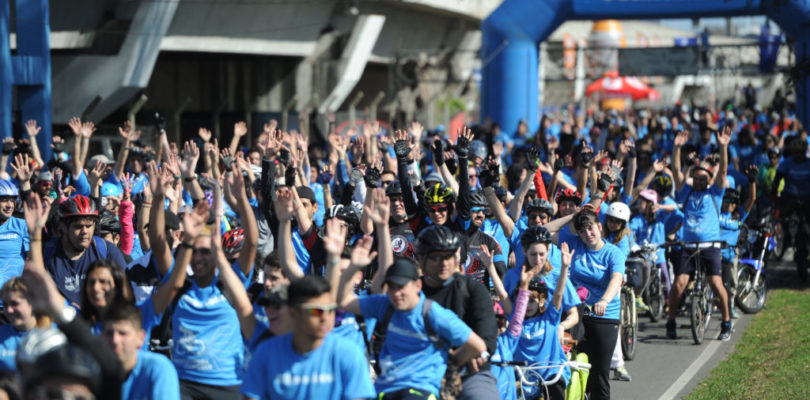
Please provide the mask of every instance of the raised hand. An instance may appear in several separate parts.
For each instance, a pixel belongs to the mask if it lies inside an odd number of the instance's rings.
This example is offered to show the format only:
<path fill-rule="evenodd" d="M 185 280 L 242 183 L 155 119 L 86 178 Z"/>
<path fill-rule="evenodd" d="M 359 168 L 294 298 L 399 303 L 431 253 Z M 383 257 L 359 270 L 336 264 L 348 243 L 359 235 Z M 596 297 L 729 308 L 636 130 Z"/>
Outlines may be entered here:
<path fill-rule="evenodd" d="M 504 143 L 499 141 L 493 144 L 493 155 L 498 159 L 502 158 L 504 151 Z"/>
<path fill-rule="evenodd" d="M 383 166 L 382 161 L 378 160 L 378 161 L 372 164 L 366 171 L 364 178 L 367 187 L 370 191 L 370 189 L 379 187 L 380 183 Z"/>
<path fill-rule="evenodd" d="M 183 177 L 192 177 L 194 173 L 198 159 L 200 154 L 199 149 L 193 141 L 190 140 L 185 142 L 183 151 L 182 155 L 182 159 L 179 163 L 180 172 Z"/>
<path fill-rule="evenodd" d="M 129 142 L 135 140 L 131 140 L 132 130 L 133 132 L 133 127 L 130 121 L 128 120 L 127 120 L 118 128 L 119 134 L 122 138 Z"/>
<path fill-rule="evenodd" d="M 717 136 L 717 141 L 721 148 L 722 147 L 727 147 L 729 144 L 731 139 L 732 131 L 730 126 L 729 125 L 725 125 L 722 131 L 723 132 L 719 132 L 715 135 Z"/>
<path fill-rule="evenodd" d="M 200 127 L 198 130 L 198 135 L 203 141 L 204 142 L 209 142 L 212 136 L 212 132 L 208 129 L 204 127 Z"/>
<path fill-rule="evenodd" d="M 562 266 L 567 267 L 569 267 L 573 258 L 574 251 L 572 248 L 569 252 L 569 247 L 567 243 L 563 242 L 560 248 L 561 252 L 561 262 Z"/>
<path fill-rule="evenodd" d="M 681 147 L 685 145 L 688 141 L 689 137 L 689 131 L 687 130 L 682 130 L 677 133 L 674 139 L 673 145 L 676 147 Z"/>
<path fill-rule="evenodd" d="M 488 268 L 489 268 L 494 265 L 494 255 L 485 244 L 480 245 L 481 255 L 481 261 L 484 266 Z"/>
<path fill-rule="evenodd" d="M 388 198 L 385 194 L 385 189 L 380 188 L 376 188 L 366 195 L 371 195 L 371 203 L 367 208 L 363 209 L 376 225 L 384 225 L 388 223 L 390 215 L 390 210 Z"/>
<path fill-rule="evenodd" d="M 413 136 L 418 139 L 421 139 L 422 136 L 424 131 L 424 128 L 421 123 L 417 122 L 418 121 L 414 121 L 410 124 L 409 129 L 410 131 Z"/>
<path fill-rule="evenodd" d="M 542 267 L 532 268 L 524 263 L 521 269 L 520 287 L 523 289 L 528 289 L 528 286 L 533 279 Z"/>
<path fill-rule="evenodd" d="M 233 196 L 237 196 L 238 199 L 245 191 L 245 184 L 242 175 L 238 170 L 234 172 L 226 173 L 225 181 L 226 183 L 226 188 Z"/>
<path fill-rule="evenodd" d="M 186 212 L 183 218 L 184 226 L 184 237 L 196 238 L 201 232 L 209 218 L 209 212 L 210 208 L 207 201 L 198 201 L 192 212 Z"/>
<path fill-rule="evenodd" d="M 47 221 L 50 209 L 50 203 L 42 201 L 39 196 L 34 193 L 30 193 L 28 197 L 23 204 L 25 220 L 28 227 L 28 230 L 31 235 L 41 235 L 41 232 Z"/>
<path fill-rule="evenodd" d="M 72 131 L 75 137 L 76 136 L 80 136 L 81 134 L 82 123 L 79 117 L 73 117 L 69 120 L 68 124 Z"/>
<path fill-rule="evenodd" d="M 278 188 L 276 198 L 274 201 L 275 210 L 277 217 L 280 221 L 291 220 L 294 211 L 293 194 L 290 189 L 286 187 L 283 187 L 279 189 Z"/>
<path fill-rule="evenodd" d="M 499 171 L 500 171 L 498 161 L 500 159 L 493 157 L 495 156 L 490 156 L 486 165 L 488 167 L 483 169 L 479 173 L 479 178 L 484 188 L 485 187 L 492 187 L 497 181 L 500 174 Z"/>
<path fill-rule="evenodd" d="M 12 169 L 14 170 L 17 176 L 18 181 L 23 182 L 29 181 L 32 176 L 34 171 L 30 166 L 30 160 L 28 154 L 17 154 L 14 158 L 14 160 L 11 164 Z"/>
<path fill-rule="evenodd" d="M 398 159 L 404 159 L 408 158 L 411 152 L 411 148 L 409 144 L 409 137 L 406 131 L 400 130 L 396 130 L 394 135 L 395 141 L 395 153 Z"/>
<path fill-rule="evenodd" d="M 152 193 L 158 193 L 160 190 L 159 185 L 160 187 L 160 174 L 155 161 L 151 161 L 147 164 L 147 168 L 149 183 L 147 186 L 151 194 Z"/>
<path fill-rule="evenodd" d="M 750 165 L 746 170 L 745 172 L 747 177 L 749 181 L 749 183 L 756 183 L 758 174 L 758 167 L 755 165 Z"/>
<path fill-rule="evenodd" d="M 473 139 L 473 135 L 471 130 L 465 126 L 466 127 L 460 128 L 459 127 L 457 141 L 455 148 L 457 154 L 460 158 L 464 158 L 468 157 L 470 144 Z"/>
<path fill-rule="evenodd" d="M 163 170 L 170 172 L 174 176 L 181 176 L 181 172 L 177 155 L 172 153 L 172 154 L 167 155 L 166 160 L 163 165 Z"/>
<path fill-rule="evenodd" d="M 87 122 L 83 123 L 81 129 L 81 136 L 86 139 L 89 139 L 92 135 L 95 132 L 96 128 L 93 122 Z M 137 136 L 140 137 L 140 131 L 136 131 Z M 131 141 L 135 141 L 138 139 L 136 138 L 132 139 L 131 140 Z"/>
<path fill-rule="evenodd" d="M 655 173 L 659 173 L 665 169 L 667 165 L 666 160 L 655 160 L 653 163 L 652 167 L 655 172 Z"/>
<path fill-rule="evenodd" d="M 346 234 L 344 230 L 341 229 L 341 224 L 339 218 L 331 218 L 325 222 L 326 234 L 324 238 L 323 238 L 325 250 L 330 258 L 340 258 L 340 256 L 343 251 L 345 244 L 345 238 Z"/>
<path fill-rule="evenodd" d="M 14 137 L 8 137 L 2 140 L 2 154 L 5 155 L 9 155 L 13 153 L 17 146 L 13 138 Z"/>
<path fill-rule="evenodd" d="M 234 124 L 234 136 L 239 137 L 241 137 L 240 138 L 246 134 L 248 130 L 247 127 L 246 123 L 244 121 L 240 121 Z"/>
<path fill-rule="evenodd" d="M 351 265 L 357 267 L 364 267 L 372 263 L 377 254 L 376 251 L 371 252 L 373 238 L 369 235 L 365 235 L 356 241 L 354 248 L 351 253 Z"/>
<path fill-rule="evenodd" d="M 275 132 L 278 125 L 278 121 L 272 118 L 269 122 L 263 125 L 263 132 L 269 135 L 273 135 Z"/>
<path fill-rule="evenodd" d="M 540 154 L 540 149 L 536 147 L 532 147 L 527 153 L 526 157 L 527 157 L 526 163 L 529 170 L 532 173 L 536 172 L 539 166 Z"/>
<path fill-rule="evenodd" d="M 601 151 L 597 152 L 593 159 L 593 163 L 598 163 L 602 160 L 608 157 L 610 155 L 604 150 L 599 150 Z"/>
<path fill-rule="evenodd" d="M 439 166 L 443 165 L 444 161 L 443 152 L 444 154 L 444 144 L 442 138 L 436 138 L 433 142 L 431 149 L 433 153 L 433 158 L 435 163 Z"/>
<path fill-rule="evenodd" d="M 357 136 L 351 146 L 352 161 L 359 162 L 362 158 L 364 154 L 365 150 L 365 138 L 362 136 Z"/>
<path fill-rule="evenodd" d="M 223 163 L 226 171 L 232 171 L 233 165 L 235 161 L 235 160 L 229 148 L 224 148 L 220 153 L 222 160 Z"/>
<path fill-rule="evenodd" d="M 34 138 L 39 133 L 42 128 L 38 126 L 37 127 L 37 122 L 34 120 L 28 120 L 25 125 L 26 131 L 28 133 L 29 137 Z"/>

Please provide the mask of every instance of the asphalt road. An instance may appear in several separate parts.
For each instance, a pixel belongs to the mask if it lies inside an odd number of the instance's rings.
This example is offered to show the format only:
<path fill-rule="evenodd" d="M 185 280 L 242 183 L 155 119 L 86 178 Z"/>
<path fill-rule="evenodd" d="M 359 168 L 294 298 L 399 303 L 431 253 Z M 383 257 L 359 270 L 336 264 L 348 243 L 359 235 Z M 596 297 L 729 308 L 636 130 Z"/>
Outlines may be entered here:
<path fill-rule="evenodd" d="M 734 321 L 734 331 L 730 341 L 724 342 L 716 340 L 720 326 L 720 313 L 716 312 L 706 333 L 704 342 L 700 345 L 693 344 L 688 317 L 678 316 L 678 338 L 674 340 L 666 339 L 665 320 L 652 324 L 647 316 L 639 316 L 639 341 L 635 359 L 625 365 L 632 377 L 630 382 L 611 380 L 611 398 L 616 399 L 678 399 L 690 393 L 710 372 L 716 366 L 732 352 L 735 345 L 750 322 L 753 315 L 740 314 L 740 318 Z M 769 288 L 782 287 L 795 287 L 797 283 L 795 268 L 789 253 L 784 256 L 784 261 L 772 261 L 767 264 Z"/>

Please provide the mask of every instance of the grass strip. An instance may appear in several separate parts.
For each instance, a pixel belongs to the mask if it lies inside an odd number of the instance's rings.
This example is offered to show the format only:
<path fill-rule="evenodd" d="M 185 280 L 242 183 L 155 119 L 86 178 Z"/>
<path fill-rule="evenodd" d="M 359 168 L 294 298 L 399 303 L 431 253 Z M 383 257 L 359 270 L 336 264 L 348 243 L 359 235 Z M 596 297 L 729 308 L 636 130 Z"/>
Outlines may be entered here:
<path fill-rule="evenodd" d="M 698 387 L 685 398 L 689 400 L 716 399 L 810 399 L 810 324 L 810 290 L 777 289 L 769 292 L 767 308 L 756 315 L 727 359 L 720 363 Z"/>

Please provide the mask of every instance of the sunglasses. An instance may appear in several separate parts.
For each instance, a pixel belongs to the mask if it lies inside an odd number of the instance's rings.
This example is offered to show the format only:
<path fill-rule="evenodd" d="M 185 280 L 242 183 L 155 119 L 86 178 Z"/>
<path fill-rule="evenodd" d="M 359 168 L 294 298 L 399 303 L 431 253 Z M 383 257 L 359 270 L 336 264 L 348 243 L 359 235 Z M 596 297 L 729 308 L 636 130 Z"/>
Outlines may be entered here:
<path fill-rule="evenodd" d="M 427 258 L 432 261 L 436 262 L 440 262 L 455 257 L 455 253 L 434 253 L 428 255 Z"/>
<path fill-rule="evenodd" d="M 432 206 L 434 207 L 430 207 L 430 212 L 438 213 L 447 211 L 449 207 L 445 206 Z"/>
<path fill-rule="evenodd" d="M 332 313 L 336 311 L 337 305 L 335 302 L 330 304 L 323 305 L 313 304 L 303 304 L 298 308 L 303 311 L 304 311 L 306 315 L 311 316 L 322 317 L 328 313 Z"/>
<path fill-rule="evenodd" d="M 479 212 L 485 213 L 486 211 L 486 207 L 471 207 L 470 211 L 474 213 Z"/>

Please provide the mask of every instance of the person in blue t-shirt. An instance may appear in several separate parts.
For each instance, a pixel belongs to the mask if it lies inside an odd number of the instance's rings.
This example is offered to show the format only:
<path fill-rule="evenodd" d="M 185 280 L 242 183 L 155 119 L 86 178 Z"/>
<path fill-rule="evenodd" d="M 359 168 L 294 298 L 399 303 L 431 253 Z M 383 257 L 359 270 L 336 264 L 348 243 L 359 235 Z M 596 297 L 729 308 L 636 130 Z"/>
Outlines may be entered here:
<path fill-rule="evenodd" d="M 19 193 L 17 186 L 7 180 L 0 179 L 0 286 L 13 277 L 20 276 L 23 270 L 25 255 L 29 250 L 30 243 L 29 240 L 28 230 L 24 220 L 12 216 L 14 212 L 17 198 Z"/>
<path fill-rule="evenodd" d="M 426 298 L 421 291 L 422 284 L 416 264 L 412 260 L 400 258 L 386 270 L 385 279 L 389 294 L 363 296 L 358 299 L 344 276 L 339 298 L 340 307 L 347 311 L 384 322 L 389 309 L 393 310 L 388 320 L 387 333 L 378 357 L 380 371 L 375 382 L 379 400 L 434 399 L 438 397 L 442 379 L 445 374 L 449 357 L 454 365 L 459 366 L 485 352 L 486 346 L 483 340 L 477 335 L 453 312 Z M 343 273 L 347 277 L 370 262 L 369 248 L 360 244 L 352 252 L 352 265 Z M 456 348 L 451 358 L 449 351 L 451 347 Z M 424 307 L 430 308 L 425 313 Z"/>
<path fill-rule="evenodd" d="M 336 400 L 368 399 L 377 397 L 370 377 L 369 368 L 363 351 L 348 340 L 330 333 L 333 327 L 336 306 L 329 283 L 317 276 L 308 275 L 291 282 L 288 294 L 287 304 L 293 324 L 293 332 L 282 336 L 278 336 L 261 343 L 252 355 L 240 392 L 248 399 L 306 400 L 311 399 Z"/>
<path fill-rule="evenodd" d="M 105 316 L 102 337 L 119 359 L 126 375 L 126 379 L 121 386 L 121 400 L 157 399 L 180 400 L 179 382 L 176 369 L 169 359 L 163 355 L 142 350 L 147 336 L 141 325 L 142 317 L 140 310 L 129 302 L 119 302 L 113 304 Z"/>
<path fill-rule="evenodd" d="M 63 201 L 59 206 L 59 234 L 44 246 L 44 266 L 51 275 L 60 291 L 69 302 L 79 307 L 81 295 L 81 289 L 88 269 L 95 262 L 102 259 L 110 259 L 120 267 L 126 266 L 123 254 L 114 244 L 106 241 L 94 235 L 98 214 L 95 203 L 81 194 Z"/>
<path fill-rule="evenodd" d="M 689 134 L 685 131 L 679 132 L 675 140 L 672 157 L 673 165 L 673 178 L 678 194 L 676 198 L 682 205 L 684 215 L 683 228 L 683 242 L 705 242 L 721 240 L 720 227 L 720 206 L 727 182 L 726 177 L 728 166 L 728 147 L 732 130 L 726 125 L 721 133 L 716 134 L 719 147 L 719 164 L 716 171 L 710 162 L 704 161 L 693 168 L 691 172 L 691 182 L 687 182 L 681 168 L 681 148 L 687 141 Z M 700 262 L 706 267 L 709 283 L 714 293 L 720 300 L 720 308 L 722 315 L 721 331 L 717 339 L 726 341 L 730 339 L 732 328 L 727 293 L 723 285 L 721 274 L 722 270 L 720 248 L 716 247 L 700 248 Z M 689 262 L 689 258 L 697 249 L 683 249 L 674 253 L 672 262 L 674 267 L 675 281 L 670 292 L 668 319 L 666 326 L 667 336 L 671 339 L 677 338 L 675 317 L 678 310 L 682 295 L 690 279 L 690 274 L 694 269 L 694 262 Z"/>
<path fill-rule="evenodd" d="M 571 264 L 570 278 L 575 286 L 587 288 L 588 295 L 584 302 L 592 307 L 593 313 L 582 318 L 585 329 L 585 347 L 581 350 L 588 354 L 592 366 L 588 380 L 586 392 L 590 393 L 590 399 L 610 399 L 610 387 L 609 378 L 611 359 L 617 340 L 620 311 L 619 290 L 621 286 L 625 269 L 626 256 L 614 245 L 605 241 L 602 237 L 601 226 L 595 212 L 590 209 L 583 209 L 574 218 L 574 227 L 578 235 L 573 241 L 572 252 L 576 255 Z"/>
<path fill-rule="evenodd" d="M 736 293 L 736 253 L 735 249 L 737 244 L 741 226 L 745 221 L 753 207 L 756 200 L 756 179 L 750 179 L 748 187 L 748 197 L 745 204 L 742 208 L 738 208 L 740 200 L 740 192 L 735 189 L 727 189 L 724 195 L 720 218 L 721 238 L 728 244 L 727 248 L 722 249 L 722 257 L 723 279 L 728 295 L 729 308 L 733 319 L 739 317 L 734 309 L 734 300 Z M 755 177 L 758 171 L 756 167 L 752 166 L 747 172 Z"/>
<path fill-rule="evenodd" d="M 666 223 L 669 217 L 667 211 L 658 205 L 658 193 L 652 189 L 643 189 L 639 195 L 640 202 L 639 213 L 631 219 L 629 226 L 632 231 L 637 243 L 648 244 L 663 245 L 669 233 L 666 229 Z M 668 291 L 671 284 L 666 261 L 664 248 L 657 248 L 655 255 L 655 260 L 649 260 L 661 269 Z M 647 276 L 643 281 L 643 289 L 638 293 L 643 294 L 648 281 Z"/>
<path fill-rule="evenodd" d="M 36 326 L 37 321 L 31 304 L 29 300 L 31 296 L 28 287 L 21 278 L 15 277 L 7 281 L 0 290 L 0 295 L 4 306 L 3 311 L 5 318 L 10 322 L 0 327 L 0 371 L 17 371 L 15 360 L 16 352 L 23 337 Z"/>

